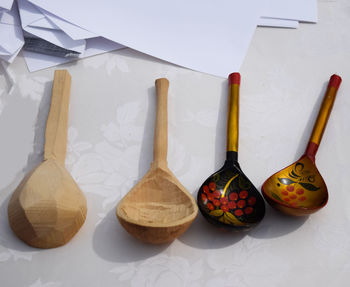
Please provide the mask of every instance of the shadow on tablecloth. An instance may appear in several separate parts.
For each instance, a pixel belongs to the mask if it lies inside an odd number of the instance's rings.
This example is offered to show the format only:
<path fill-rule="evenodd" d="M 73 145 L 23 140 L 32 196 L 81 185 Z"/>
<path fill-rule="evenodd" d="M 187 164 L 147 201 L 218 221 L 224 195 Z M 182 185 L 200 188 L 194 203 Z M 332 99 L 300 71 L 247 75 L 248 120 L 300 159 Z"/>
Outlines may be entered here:
<path fill-rule="evenodd" d="M 122 262 L 120 263 L 137 261 L 154 256 L 167 248 L 170 244 L 156 245 L 143 243 L 137 240 L 127 233 L 119 223 L 117 220 L 115 213 L 115 208 L 113 208 L 103 219 L 97 226 L 93 234 L 93 248 L 96 254 L 105 260 L 113 262 Z"/>

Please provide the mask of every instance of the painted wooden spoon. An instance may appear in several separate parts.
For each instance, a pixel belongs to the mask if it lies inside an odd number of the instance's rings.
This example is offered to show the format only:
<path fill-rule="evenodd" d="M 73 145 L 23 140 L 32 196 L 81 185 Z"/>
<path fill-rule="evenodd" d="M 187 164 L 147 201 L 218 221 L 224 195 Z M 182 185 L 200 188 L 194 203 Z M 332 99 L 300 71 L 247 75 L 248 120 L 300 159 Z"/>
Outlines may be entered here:
<path fill-rule="evenodd" d="M 64 166 L 66 151 L 69 97 L 70 97 L 71 76 L 65 69 L 55 71 L 50 110 L 46 126 L 44 155 L 44 159 L 42 163 L 27 174 L 13 194 L 8 206 L 8 217 L 11 228 L 18 237 L 29 245 L 40 248 L 51 248 L 63 245 L 69 241 L 78 231 L 85 221 L 87 210 L 85 197 L 73 179 Z"/>
<path fill-rule="evenodd" d="M 198 211 L 194 198 L 192 196 L 169 169 L 167 165 L 168 132 L 167 113 L 167 95 L 169 84 L 167 78 L 156 79 L 157 105 L 156 124 L 154 138 L 154 159 L 149 170 L 146 174 L 119 203 L 116 210 L 116 214 L 118 219 L 121 224 L 131 235 L 140 240 L 148 243 L 159 244 L 170 242 L 187 230 L 197 215 Z"/>
<path fill-rule="evenodd" d="M 198 192 L 197 202 L 202 215 L 211 223 L 219 227 L 231 230 L 240 231 L 247 231 L 256 225 L 263 219 L 265 212 L 265 204 L 261 195 L 251 182 L 242 171 L 237 160 L 238 156 L 238 140 L 239 118 L 239 97 L 240 73 L 232 73 L 229 77 L 229 95 L 228 116 L 227 139 L 227 147 L 226 160 L 223 167 L 218 171 L 213 174 L 203 183 Z"/>
<path fill-rule="evenodd" d="M 332 109 L 337 92 L 341 82 L 341 78 L 337 75 L 332 75 L 315 124 L 305 152 L 300 159 L 268 178 L 262 186 L 262 192 L 264 197 L 271 206 L 280 211 L 288 215 L 301 216 L 313 213 L 325 206 L 328 200 L 328 191 L 325 183 L 315 164 L 315 156 L 322 138 L 326 125 Z"/>

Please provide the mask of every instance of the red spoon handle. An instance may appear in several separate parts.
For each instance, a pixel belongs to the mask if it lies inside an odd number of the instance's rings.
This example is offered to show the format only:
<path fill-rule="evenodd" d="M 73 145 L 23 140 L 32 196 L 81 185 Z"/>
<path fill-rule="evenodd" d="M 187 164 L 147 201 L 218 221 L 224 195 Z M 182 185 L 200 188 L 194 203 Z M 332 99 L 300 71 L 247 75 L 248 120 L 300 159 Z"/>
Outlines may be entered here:
<path fill-rule="evenodd" d="M 306 149 L 305 154 L 314 161 L 316 153 L 317 153 L 318 147 L 320 143 L 332 109 L 338 89 L 342 80 L 340 76 L 334 74 L 331 77 L 321 107 L 310 138 L 308 145 Z"/>

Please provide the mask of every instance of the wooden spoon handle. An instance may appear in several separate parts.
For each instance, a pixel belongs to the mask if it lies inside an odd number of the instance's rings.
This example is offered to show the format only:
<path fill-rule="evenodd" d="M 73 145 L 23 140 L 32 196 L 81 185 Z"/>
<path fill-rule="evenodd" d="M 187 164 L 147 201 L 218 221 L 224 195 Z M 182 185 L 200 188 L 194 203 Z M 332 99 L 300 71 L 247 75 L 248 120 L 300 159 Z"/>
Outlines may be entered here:
<path fill-rule="evenodd" d="M 239 99 L 240 77 L 240 73 L 233 73 L 229 75 L 229 94 L 228 107 L 227 130 L 227 160 L 237 160 L 238 147 L 239 125 Z"/>
<path fill-rule="evenodd" d="M 167 166 L 167 160 L 168 138 L 168 126 L 167 103 L 167 98 L 168 94 L 169 82 L 166 78 L 160 78 L 155 81 L 156 90 L 157 98 L 157 107 L 155 128 L 154 137 L 154 145 L 153 158 L 154 156 L 153 162 L 156 166 L 165 165 Z"/>
<path fill-rule="evenodd" d="M 59 161 L 64 165 L 66 153 L 67 136 L 68 120 L 68 113 L 70 93 L 71 81 L 71 77 L 67 70 L 55 70 L 50 109 L 46 126 L 45 140 L 44 155 L 44 160 L 50 159 L 54 159 Z"/>
<path fill-rule="evenodd" d="M 340 76 L 334 74 L 331 77 L 328 84 L 327 90 L 324 97 L 317 119 L 314 125 L 313 130 L 308 143 L 305 153 L 307 155 L 315 162 L 315 157 L 324 132 L 326 126 L 331 112 L 333 107 L 337 92 L 342 80 Z"/>

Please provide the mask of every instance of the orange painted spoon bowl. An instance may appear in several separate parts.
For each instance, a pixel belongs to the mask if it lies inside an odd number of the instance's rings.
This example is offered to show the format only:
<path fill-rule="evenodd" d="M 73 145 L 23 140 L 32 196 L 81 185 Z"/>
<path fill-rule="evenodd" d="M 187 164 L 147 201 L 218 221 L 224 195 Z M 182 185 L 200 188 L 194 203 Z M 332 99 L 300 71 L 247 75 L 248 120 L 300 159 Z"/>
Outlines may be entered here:
<path fill-rule="evenodd" d="M 315 163 L 315 157 L 320 143 L 329 117 L 333 106 L 336 95 L 341 82 L 341 77 L 337 75 L 332 75 L 316 121 L 309 141 L 305 151 L 299 160 L 274 174 L 266 180 L 262 187 L 262 193 L 267 202 L 276 209 L 286 214 L 296 216 L 303 216 L 314 213 L 326 205 L 328 200 L 328 192 L 326 184 L 318 170 Z"/>

